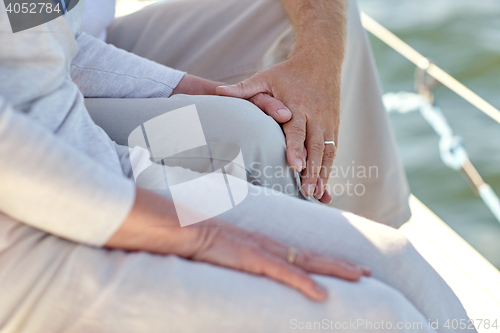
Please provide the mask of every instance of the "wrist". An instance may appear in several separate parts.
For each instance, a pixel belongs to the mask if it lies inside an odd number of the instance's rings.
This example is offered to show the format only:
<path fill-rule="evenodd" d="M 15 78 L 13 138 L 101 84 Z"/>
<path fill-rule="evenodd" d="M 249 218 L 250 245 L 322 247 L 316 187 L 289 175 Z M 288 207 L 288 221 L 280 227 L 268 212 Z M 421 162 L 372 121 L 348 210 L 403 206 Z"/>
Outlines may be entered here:
<path fill-rule="evenodd" d="M 177 218 L 173 202 L 165 198 L 150 191 L 137 187 L 136 192 L 136 198 L 133 206 L 128 216 L 119 228 L 106 244 L 107 247 L 116 248 L 133 251 L 145 251 L 157 253 L 167 253 L 169 244 L 175 239 L 174 235 L 177 229 L 181 229 Z"/>
<path fill-rule="evenodd" d="M 322 47 L 316 48 L 313 46 L 309 47 L 295 48 L 288 58 L 293 67 L 302 68 L 302 71 L 309 73 L 310 76 L 321 78 L 321 82 L 330 86 L 340 86 L 341 75 L 343 59 L 343 53 L 339 50 L 330 50 Z"/>
<path fill-rule="evenodd" d="M 329 34 L 325 31 L 319 28 L 314 28 L 312 27 L 305 31 L 296 37 L 294 45 L 290 56 L 297 55 L 303 55 L 315 60 L 319 60 L 322 61 L 328 59 L 331 61 L 342 61 L 345 48 L 345 37 L 342 33 L 334 34 Z"/>

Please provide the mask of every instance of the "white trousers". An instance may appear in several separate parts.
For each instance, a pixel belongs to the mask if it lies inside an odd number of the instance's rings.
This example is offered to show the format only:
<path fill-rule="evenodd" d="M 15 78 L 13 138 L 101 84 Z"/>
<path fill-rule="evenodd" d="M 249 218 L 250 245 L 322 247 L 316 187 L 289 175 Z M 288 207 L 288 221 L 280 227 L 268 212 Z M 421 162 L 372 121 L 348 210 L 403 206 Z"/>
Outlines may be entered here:
<path fill-rule="evenodd" d="M 373 332 L 380 331 L 413 332 L 433 332 L 427 321 L 443 323 L 448 319 L 468 319 L 460 302 L 442 279 L 417 252 L 398 230 L 332 208 L 311 203 L 277 192 L 263 191 L 262 187 L 250 186 L 250 195 L 239 205 L 219 217 L 245 229 L 261 232 L 291 246 L 300 247 L 349 260 L 372 268 L 373 276 L 354 283 L 330 277 L 314 276 L 326 288 L 330 296 L 325 303 L 312 302 L 296 291 L 269 279 L 175 257 L 102 249 L 71 243 L 0 215 L 0 295 L 0 327 L 6 332 L 46 333 L 51 332 L 107 332 L 132 333 L 155 332 L 287 332 L 312 325 L 311 331 L 322 331 L 325 327 L 340 332 Z M 260 110 L 246 101 L 233 99 L 226 100 L 211 96 L 180 96 L 155 101 L 157 110 L 169 111 L 193 103 L 205 106 L 219 117 L 233 111 L 236 105 L 241 112 L 260 114 Z M 142 122 L 136 110 L 149 114 L 146 108 L 136 109 L 143 100 L 108 100 L 116 103 L 134 126 L 134 122 Z M 124 172 L 131 174 L 125 157 L 123 162 Z M 127 148 L 119 147 L 120 156 L 126 157 Z M 438 332 L 449 331 L 441 325 Z M 168 191 L 159 192 L 168 197 Z M 126 116 L 119 120 L 125 124 Z"/>

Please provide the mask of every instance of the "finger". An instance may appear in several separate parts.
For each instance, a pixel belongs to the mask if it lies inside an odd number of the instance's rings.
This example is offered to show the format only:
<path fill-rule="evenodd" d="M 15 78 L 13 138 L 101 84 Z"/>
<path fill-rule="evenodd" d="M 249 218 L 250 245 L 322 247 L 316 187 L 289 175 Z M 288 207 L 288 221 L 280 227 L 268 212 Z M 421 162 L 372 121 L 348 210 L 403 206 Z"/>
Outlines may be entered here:
<path fill-rule="evenodd" d="M 276 99 L 268 94 L 264 93 L 259 93 L 248 100 L 254 104 L 267 114 L 273 118 L 276 122 L 280 123 L 284 123 L 288 121 L 292 118 L 292 114 L 290 110 L 280 101 Z"/>
<path fill-rule="evenodd" d="M 311 299 L 318 301 L 324 301 L 327 297 L 327 291 L 315 281 L 310 276 L 297 266 L 293 266 L 281 260 L 281 258 L 274 258 L 270 256 L 264 255 L 256 260 L 260 260 L 260 274 L 264 275 L 277 281 L 288 285 L 298 290 Z"/>
<path fill-rule="evenodd" d="M 305 116 L 297 114 L 292 117 L 292 119 L 283 125 L 283 130 L 285 134 L 286 138 L 287 148 L 287 158 L 290 165 L 295 171 L 300 172 L 305 168 L 306 164 L 306 160 L 304 157 L 304 143 L 306 136 L 306 125 Z"/>
<path fill-rule="evenodd" d="M 259 93 L 269 93 L 269 88 L 268 90 L 267 84 L 260 80 L 255 76 L 233 85 L 224 86 L 220 86 L 216 88 L 216 94 L 221 96 L 236 97 L 234 98 L 248 99 L 254 96 Z"/>
<path fill-rule="evenodd" d="M 306 296 L 314 300 L 319 301 L 327 299 L 327 291 L 317 283 L 305 272 L 299 267 L 288 264 L 284 260 L 261 247 L 257 248 L 252 246 L 242 247 L 238 248 L 239 256 L 239 263 L 237 268 L 250 273 L 266 276 L 272 279 L 285 284 L 300 291 Z"/>
<path fill-rule="evenodd" d="M 329 180 L 333 166 L 333 163 L 336 155 L 337 149 L 335 145 L 330 144 L 326 144 L 324 149 L 321 169 L 320 170 L 319 176 L 322 181 L 323 187 L 323 191 L 325 190 Z M 337 143 L 337 141 L 334 142 Z"/>
<path fill-rule="evenodd" d="M 268 237 L 258 234 L 248 232 L 229 226 L 223 229 L 218 229 L 213 233 L 211 228 L 203 238 L 208 239 L 198 252 L 192 259 L 243 271 L 249 273 L 267 276 L 272 279 L 290 286 L 301 292 L 306 296 L 319 302 L 327 298 L 327 292 L 299 267 L 290 265 L 279 257 L 264 249 L 257 240 L 269 239 Z M 273 241 L 274 246 L 280 243 Z"/>
<path fill-rule="evenodd" d="M 320 200 L 323 196 L 324 192 L 324 188 L 322 179 L 319 177 L 318 177 L 315 190 L 314 193 L 314 198 L 317 198 L 315 199 Z"/>
<path fill-rule="evenodd" d="M 295 265 L 303 269 L 308 272 L 316 274 L 327 275 L 336 277 L 351 281 L 358 281 L 364 274 L 364 268 L 355 264 L 342 260 L 302 250 L 300 250 L 296 258 Z"/>
<path fill-rule="evenodd" d="M 332 197 L 327 189 L 326 191 L 325 189 L 323 196 L 322 198 L 321 196 L 320 202 L 324 204 L 328 204 L 332 202 Z"/>
<path fill-rule="evenodd" d="M 294 264 L 301 268 L 302 268 L 311 273 L 335 276 L 349 280 L 358 280 L 362 275 L 369 276 L 371 275 L 371 270 L 363 266 L 344 260 L 323 255 L 302 249 L 298 249 L 298 253 L 296 258 Z M 260 247 L 286 261 L 288 260 L 288 253 L 291 248 L 269 237 L 259 233 L 254 233 L 251 237 Z"/>
<path fill-rule="evenodd" d="M 371 271 L 369 268 L 344 260 L 323 255 L 302 249 L 298 249 L 298 253 L 293 265 L 297 266 L 310 273 L 332 276 L 352 281 L 358 280 L 362 275 L 369 276 L 371 275 Z M 279 243 L 271 239 L 271 242 L 263 242 L 262 247 L 286 261 L 288 262 L 288 252 L 290 248 Z"/>
<path fill-rule="evenodd" d="M 314 194 L 316 187 L 323 158 L 324 145 L 324 141 L 322 132 L 319 126 L 308 124 L 307 127 L 307 134 L 305 144 L 308 154 L 306 167 L 303 174 L 302 180 L 302 184 L 303 190 L 306 194 L 310 196 Z"/>

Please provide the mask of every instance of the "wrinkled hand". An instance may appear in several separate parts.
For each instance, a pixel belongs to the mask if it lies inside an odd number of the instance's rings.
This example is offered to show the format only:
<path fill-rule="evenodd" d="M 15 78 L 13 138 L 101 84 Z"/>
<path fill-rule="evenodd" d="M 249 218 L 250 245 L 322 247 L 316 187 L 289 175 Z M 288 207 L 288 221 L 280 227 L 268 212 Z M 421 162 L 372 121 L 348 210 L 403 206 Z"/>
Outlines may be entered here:
<path fill-rule="evenodd" d="M 200 261 L 258 275 L 262 275 L 295 288 L 311 299 L 319 301 L 326 299 L 327 292 L 311 278 L 310 273 L 332 276 L 352 281 L 359 280 L 361 276 L 371 276 L 370 269 L 339 259 L 322 255 L 305 250 L 298 250 L 294 265 L 287 261 L 289 247 L 260 233 L 250 232 L 215 218 L 187 227 L 180 227 L 173 202 L 153 192 L 137 187 L 135 201 L 131 211 L 121 226 L 107 242 L 106 247 L 123 249 L 131 251 L 146 251 L 165 255 L 170 254 L 193 260 Z"/>
<path fill-rule="evenodd" d="M 350 262 L 304 250 L 299 250 L 294 264 L 290 264 L 287 260 L 289 247 L 262 234 L 247 231 L 223 222 L 219 221 L 210 223 L 202 223 L 189 229 L 197 234 L 191 243 L 191 249 L 184 248 L 179 254 L 188 258 L 259 275 L 263 275 L 297 289 L 312 300 L 321 301 L 327 298 L 327 291 L 315 281 L 309 274 L 321 274 L 340 278 L 351 281 L 357 281 L 362 276 L 370 276 L 372 272 L 368 268 L 359 266 Z"/>
<path fill-rule="evenodd" d="M 336 153 L 336 148 L 332 145 L 325 145 L 324 142 L 333 140 L 337 145 L 340 113 L 340 69 L 334 67 L 328 59 L 328 55 L 323 56 L 312 51 L 302 51 L 294 54 L 283 62 L 259 72 L 250 78 L 235 85 L 218 87 L 216 91 L 218 95 L 235 97 L 253 100 L 263 93 L 283 103 L 292 114 L 292 118 L 288 121 L 277 112 L 273 113 L 265 111 L 277 121 L 284 123 L 283 127 L 287 142 L 287 158 L 290 165 L 297 171 L 302 171 L 303 183 L 302 187 L 305 193 L 323 201 L 330 201 L 331 197 L 325 191 Z"/>

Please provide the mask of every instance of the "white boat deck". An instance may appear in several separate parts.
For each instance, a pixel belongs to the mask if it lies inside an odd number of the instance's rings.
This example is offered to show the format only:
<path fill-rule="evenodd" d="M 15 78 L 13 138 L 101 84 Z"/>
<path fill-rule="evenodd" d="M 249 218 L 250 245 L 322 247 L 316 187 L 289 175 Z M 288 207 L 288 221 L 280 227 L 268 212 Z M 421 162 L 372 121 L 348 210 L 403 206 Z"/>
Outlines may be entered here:
<path fill-rule="evenodd" d="M 468 313 L 469 317 L 476 323 L 480 320 L 489 319 L 492 323 L 495 319 L 500 327 L 500 272 L 438 217 L 417 199 L 412 196 L 410 202 L 413 218 L 400 228 L 419 252 L 447 282 L 461 300 Z M 134 12 L 155 1 L 117 0 L 116 16 L 123 16 Z M 500 328 L 492 328 L 487 329 L 482 324 L 477 331 L 483 333 L 500 332 Z"/>

